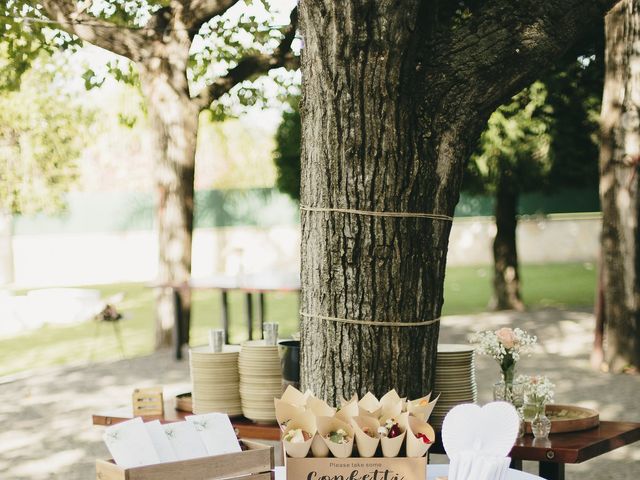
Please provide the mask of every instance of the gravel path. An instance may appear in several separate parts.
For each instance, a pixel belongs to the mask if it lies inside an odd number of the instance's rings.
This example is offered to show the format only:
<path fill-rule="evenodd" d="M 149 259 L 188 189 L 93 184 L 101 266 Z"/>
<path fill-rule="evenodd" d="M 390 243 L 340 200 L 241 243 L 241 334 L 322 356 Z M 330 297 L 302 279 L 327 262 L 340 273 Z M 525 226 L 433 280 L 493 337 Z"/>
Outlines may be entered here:
<path fill-rule="evenodd" d="M 167 398 L 189 389 L 188 362 L 175 363 L 167 352 L 152 356 L 87 366 L 32 372 L 13 379 L 0 379 L 0 480 L 41 479 L 87 480 L 94 478 L 94 458 L 108 458 L 108 453 L 101 439 L 102 428 L 91 425 L 91 413 L 127 404 L 134 387 L 163 385 Z M 593 318 L 591 314 L 548 309 L 532 312 L 447 317 L 442 320 L 440 342 L 464 342 L 467 335 L 476 330 L 506 326 L 520 326 L 539 336 L 540 345 L 535 353 L 521 362 L 519 373 L 546 373 L 557 385 L 556 400 L 560 403 L 574 403 L 598 409 L 602 419 L 640 421 L 640 376 L 612 375 L 594 372 L 589 368 L 589 356 Z M 567 479 L 630 480 L 640 478 L 640 442 L 581 464 L 567 466 Z M 480 357 L 477 362 L 480 402 L 489 401 L 490 386 L 498 377 L 497 365 L 489 359 Z M 525 463 L 525 469 L 533 472 L 533 464 Z M 444 457 L 434 455 L 434 461 L 443 461 Z"/>

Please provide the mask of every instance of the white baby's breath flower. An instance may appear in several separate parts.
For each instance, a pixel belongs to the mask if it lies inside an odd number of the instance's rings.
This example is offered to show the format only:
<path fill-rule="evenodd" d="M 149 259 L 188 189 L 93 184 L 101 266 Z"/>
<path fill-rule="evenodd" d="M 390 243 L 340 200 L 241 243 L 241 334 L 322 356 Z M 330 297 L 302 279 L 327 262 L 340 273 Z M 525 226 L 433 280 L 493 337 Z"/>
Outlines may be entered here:
<path fill-rule="evenodd" d="M 555 385 L 550 381 L 548 377 L 539 375 L 537 376 L 530 376 L 520 375 L 516 380 L 524 383 L 524 392 L 526 401 L 538 405 L 546 404 L 553 401 Z"/>

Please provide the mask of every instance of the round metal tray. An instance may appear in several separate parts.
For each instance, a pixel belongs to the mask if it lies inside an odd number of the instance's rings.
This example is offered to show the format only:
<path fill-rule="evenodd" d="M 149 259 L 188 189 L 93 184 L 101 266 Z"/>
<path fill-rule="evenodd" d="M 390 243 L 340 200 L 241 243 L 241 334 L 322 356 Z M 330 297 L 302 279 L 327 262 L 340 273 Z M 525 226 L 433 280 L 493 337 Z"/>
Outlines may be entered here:
<path fill-rule="evenodd" d="M 551 421 L 551 433 L 563 433 L 585 430 L 599 426 L 599 413 L 595 410 L 574 405 L 552 404 L 546 405 L 546 415 Z M 531 434 L 531 422 L 526 421 L 526 432 Z"/>

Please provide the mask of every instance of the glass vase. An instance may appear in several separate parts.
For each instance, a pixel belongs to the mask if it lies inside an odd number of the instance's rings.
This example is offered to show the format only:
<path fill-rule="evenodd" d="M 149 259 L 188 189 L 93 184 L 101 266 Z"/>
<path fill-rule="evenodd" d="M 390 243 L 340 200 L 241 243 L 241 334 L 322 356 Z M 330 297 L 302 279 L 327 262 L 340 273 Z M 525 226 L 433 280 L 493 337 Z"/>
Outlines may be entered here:
<path fill-rule="evenodd" d="M 551 429 L 551 423 L 550 419 L 546 416 L 545 411 L 545 405 L 543 404 L 538 406 L 534 417 L 531 421 L 531 428 L 533 434 L 536 439 L 547 439 Z"/>
<path fill-rule="evenodd" d="M 523 438 L 526 432 L 526 424 L 525 422 L 522 408 L 518 408 L 517 410 L 519 421 L 519 428 L 517 436 L 517 438 Z"/>
<path fill-rule="evenodd" d="M 514 381 L 515 373 L 515 364 L 511 364 L 508 368 L 502 368 L 502 380 L 493 385 L 493 395 L 494 401 L 505 401 L 513 404 L 517 408 L 523 407 L 524 401 L 524 383 Z"/>

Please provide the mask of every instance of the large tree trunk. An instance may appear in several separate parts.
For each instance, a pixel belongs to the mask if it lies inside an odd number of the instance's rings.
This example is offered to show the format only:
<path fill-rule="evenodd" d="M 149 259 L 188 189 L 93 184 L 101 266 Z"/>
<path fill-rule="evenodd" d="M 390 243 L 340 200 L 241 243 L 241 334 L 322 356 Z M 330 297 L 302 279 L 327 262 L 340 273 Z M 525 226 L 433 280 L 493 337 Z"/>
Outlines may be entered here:
<path fill-rule="evenodd" d="M 627 367 L 640 368 L 640 249 L 638 225 L 640 209 L 638 162 L 640 158 L 640 73 L 637 66 L 640 61 L 640 2 L 636 0 L 623 0 L 606 16 L 606 68 L 602 115 L 602 136 L 600 162 L 601 173 L 600 190 L 603 215 L 602 245 L 604 289 L 604 304 L 606 324 L 606 348 L 605 359 L 612 371 L 620 371 Z"/>
<path fill-rule="evenodd" d="M 439 323 L 419 326 L 375 326 L 367 323 L 425 322 L 439 318 L 441 312 L 447 247 L 451 223 L 443 219 L 370 215 L 365 212 L 407 212 L 452 215 L 459 195 L 462 168 L 489 115 L 499 104 L 522 88 L 554 58 L 558 58 L 609 5 L 609 0 L 583 1 L 478 2 L 473 11 L 457 11 L 459 4 L 445 1 L 389 0 L 351 2 L 347 5 L 327 0 L 303 0 L 300 4 L 301 29 L 304 39 L 302 66 L 303 73 L 301 183 L 302 268 L 301 277 L 302 385 L 329 401 L 370 390 L 378 395 L 393 387 L 402 395 L 415 397 L 432 390 Z"/>
<path fill-rule="evenodd" d="M 167 58 L 153 58 L 140 68 L 142 88 L 146 99 L 154 137 L 155 175 L 157 190 L 157 219 L 159 259 L 158 283 L 177 286 L 186 285 L 190 278 L 193 222 L 195 154 L 198 125 L 199 107 L 189 96 L 186 75 L 186 60 L 188 56 L 188 44 L 186 50 L 178 43 L 166 48 Z M 171 344 L 176 313 L 172 288 L 157 289 L 156 304 L 156 349 Z M 191 297 L 189 288 L 179 288 L 181 314 L 184 324 L 183 334 L 189 334 Z M 182 54 L 171 56 L 176 51 Z"/>
<path fill-rule="evenodd" d="M 425 87 L 420 64 L 425 53 L 416 48 L 421 34 L 406 23 L 418 11 L 410 12 L 388 0 L 361 5 L 308 1 L 301 4 L 301 19 L 305 45 L 303 60 L 301 219 L 302 229 L 302 292 L 301 297 L 302 385 L 329 402 L 369 390 L 379 395 L 394 387 L 402 396 L 418 397 L 432 390 L 439 324 L 403 327 L 360 325 L 334 319 L 348 319 L 369 322 L 422 322 L 439 318 L 443 301 L 443 283 L 451 221 L 441 219 L 384 217 L 347 212 L 306 211 L 304 206 L 387 212 L 419 212 L 452 216 L 458 197 L 463 164 L 486 118 L 466 115 L 454 102 L 462 92 L 450 83 L 441 90 Z"/>
<path fill-rule="evenodd" d="M 507 184 L 507 180 L 501 178 L 497 186 L 495 210 L 496 234 L 493 244 L 494 266 L 494 297 L 492 301 L 492 307 L 497 310 L 525 310 L 521 299 L 520 288 L 519 270 L 516 239 L 517 221 L 517 210 L 518 194 Z"/>

